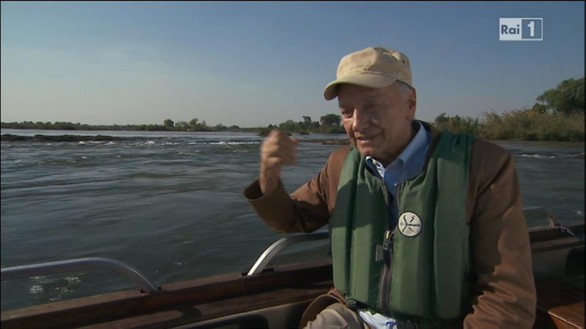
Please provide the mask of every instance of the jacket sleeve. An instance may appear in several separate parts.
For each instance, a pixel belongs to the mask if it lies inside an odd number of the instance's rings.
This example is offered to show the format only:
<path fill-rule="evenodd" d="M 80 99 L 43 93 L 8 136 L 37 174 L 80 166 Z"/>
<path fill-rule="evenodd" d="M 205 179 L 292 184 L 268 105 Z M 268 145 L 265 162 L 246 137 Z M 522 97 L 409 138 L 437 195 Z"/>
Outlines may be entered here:
<path fill-rule="evenodd" d="M 532 266 L 530 244 L 528 230 L 522 206 L 522 199 L 514 159 L 510 153 L 495 144 L 478 139 L 473 147 L 469 189 L 469 207 L 471 231 L 472 269 L 475 277 L 474 286 L 475 297 L 472 304 L 473 311 L 465 317 L 464 328 L 532 328 L 535 319 L 536 305 L 536 296 Z"/>
<path fill-rule="evenodd" d="M 313 232 L 328 223 L 331 214 L 334 209 L 339 175 L 344 160 L 349 150 L 346 146 L 333 152 L 320 172 L 305 184 L 289 195 L 280 180 L 276 190 L 271 196 L 262 195 L 258 179 L 245 189 L 244 195 L 260 217 L 275 231 L 284 233 L 299 232 Z"/>
<path fill-rule="evenodd" d="M 320 197 L 320 191 L 312 189 L 319 180 L 319 174 L 295 192 L 299 196 L 295 198 L 287 193 L 281 181 L 279 181 L 278 187 L 272 195 L 268 196 L 262 194 L 258 180 L 254 181 L 244 192 L 245 196 L 260 217 L 274 230 L 281 233 L 304 232 L 312 232 L 318 229 L 327 223 L 329 218 L 327 207 Z"/>

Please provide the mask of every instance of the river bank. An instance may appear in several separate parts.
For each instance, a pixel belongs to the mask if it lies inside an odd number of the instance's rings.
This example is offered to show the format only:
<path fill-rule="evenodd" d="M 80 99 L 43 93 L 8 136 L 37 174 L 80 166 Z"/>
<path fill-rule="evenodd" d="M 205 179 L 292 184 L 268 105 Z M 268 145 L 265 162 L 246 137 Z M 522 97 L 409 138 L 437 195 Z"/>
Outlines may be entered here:
<path fill-rule="evenodd" d="M 2 134 L 0 137 L 0 141 L 5 142 L 101 142 L 127 140 L 143 140 L 153 137 L 121 137 L 105 135 L 46 135 L 38 134 L 33 136 L 29 136 L 10 134 Z M 302 142 L 313 143 L 319 143 L 325 145 L 346 145 L 350 143 L 347 139 L 335 139 L 313 138 L 305 138 Z"/>

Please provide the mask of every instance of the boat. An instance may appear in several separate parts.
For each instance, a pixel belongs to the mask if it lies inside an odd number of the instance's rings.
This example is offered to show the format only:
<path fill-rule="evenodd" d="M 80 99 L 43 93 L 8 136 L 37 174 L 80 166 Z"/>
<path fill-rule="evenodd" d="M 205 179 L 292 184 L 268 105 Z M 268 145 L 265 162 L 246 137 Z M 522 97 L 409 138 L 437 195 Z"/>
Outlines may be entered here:
<path fill-rule="evenodd" d="M 316 233 L 287 235 L 270 245 L 246 272 L 222 274 L 203 278 L 156 286 L 136 270 L 123 263 L 108 258 L 85 258 L 38 264 L 2 268 L 2 281 L 20 280 L 28 277 L 98 269 L 125 276 L 136 285 L 135 289 L 105 293 L 68 300 L 63 300 L 1 312 L 1 325 L 3 329 L 18 328 L 211 328 L 298 328 L 301 316 L 310 302 L 333 286 L 331 261 L 328 255 L 328 233 L 321 231 Z M 562 226 L 552 213 L 543 208 L 524 208 L 527 218 L 542 218 L 544 225 L 529 228 L 530 237 L 537 292 L 537 316 L 534 328 L 584 328 L 584 223 Z M 284 251 L 305 245 L 314 245 L 309 249 L 300 249 L 287 255 Z M 283 262 L 283 257 L 288 258 L 290 262 Z"/>

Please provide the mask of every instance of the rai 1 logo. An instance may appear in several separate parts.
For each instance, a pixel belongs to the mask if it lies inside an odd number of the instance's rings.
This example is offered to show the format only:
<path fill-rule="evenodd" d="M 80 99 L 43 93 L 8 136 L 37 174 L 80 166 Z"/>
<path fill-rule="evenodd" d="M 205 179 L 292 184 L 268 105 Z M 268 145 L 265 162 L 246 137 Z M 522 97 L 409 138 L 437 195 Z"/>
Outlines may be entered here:
<path fill-rule="evenodd" d="M 543 18 L 499 18 L 499 41 L 543 41 Z"/>

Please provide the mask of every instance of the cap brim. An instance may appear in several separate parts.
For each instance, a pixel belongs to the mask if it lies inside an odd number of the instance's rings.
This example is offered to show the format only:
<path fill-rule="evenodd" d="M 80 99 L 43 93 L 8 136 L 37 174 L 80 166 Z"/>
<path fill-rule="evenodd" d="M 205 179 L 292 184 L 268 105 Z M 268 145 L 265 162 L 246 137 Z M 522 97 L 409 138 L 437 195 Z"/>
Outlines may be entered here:
<path fill-rule="evenodd" d="M 336 80 L 327 85 L 324 90 L 324 98 L 327 100 L 331 100 L 337 97 L 338 85 L 343 84 L 351 84 L 371 88 L 381 88 L 389 86 L 397 80 L 397 78 L 377 74 L 365 73 L 350 75 Z"/>

